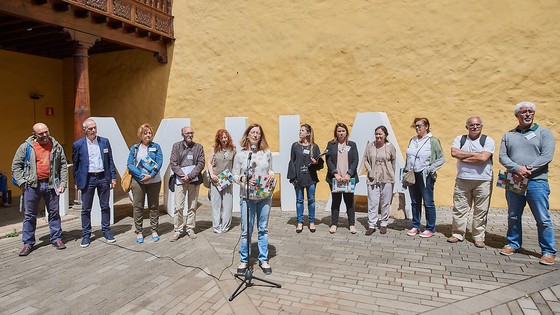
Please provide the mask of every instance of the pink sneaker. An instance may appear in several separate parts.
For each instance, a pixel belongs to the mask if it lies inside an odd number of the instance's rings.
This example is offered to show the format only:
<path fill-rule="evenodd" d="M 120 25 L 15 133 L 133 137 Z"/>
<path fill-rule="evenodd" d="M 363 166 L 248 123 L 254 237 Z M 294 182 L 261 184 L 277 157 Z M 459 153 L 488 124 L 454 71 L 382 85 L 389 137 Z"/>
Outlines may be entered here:
<path fill-rule="evenodd" d="M 419 233 L 419 229 L 415 228 L 413 228 L 411 229 L 407 232 L 408 237 L 409 236 L 414 236 L 418 234 Z"/>
<path fill-rule="evenodd" d="M 418 235 L 423 238 L 427 238 L 432 237 L 435 233 L 428 230 L 426 230 L 420 234 Z"/>

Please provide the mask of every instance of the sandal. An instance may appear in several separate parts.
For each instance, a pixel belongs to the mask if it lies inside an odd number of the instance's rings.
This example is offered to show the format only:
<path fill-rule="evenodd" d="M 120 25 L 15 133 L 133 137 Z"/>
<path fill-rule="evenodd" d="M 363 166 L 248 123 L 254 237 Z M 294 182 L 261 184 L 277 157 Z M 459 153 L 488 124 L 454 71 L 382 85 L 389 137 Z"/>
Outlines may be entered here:
<path fill-rule="evenodd" d="M 336 225 L 332 225 L 329 230 L 329 233 L 333 234 L 337 231 L 337 227 Z"/>
<path fill-rule="evenodd" d="M 137 234 L 136 241 L 138 243 L 142 243 L 144 242 L 144 238 L 142 234 Z"/>

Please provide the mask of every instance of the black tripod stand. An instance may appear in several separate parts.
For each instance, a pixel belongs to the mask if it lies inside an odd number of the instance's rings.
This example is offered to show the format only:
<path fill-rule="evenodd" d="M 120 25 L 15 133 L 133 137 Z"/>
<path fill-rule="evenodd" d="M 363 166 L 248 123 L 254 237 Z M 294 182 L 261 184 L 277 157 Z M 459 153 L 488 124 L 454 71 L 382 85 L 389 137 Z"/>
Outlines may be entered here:
<path fill-rule="evenodd" d="M 281 288 L 281 285 L 255 276 L 253 276 L 253 270 L 252 266 L 248 261 L 247 266 L 246 274 L 240 275 L 236 274 L 234 277 L 242 281 L 233 293 L 228 300 L 231 301 L 247 288 L 252 286 L 252 279 L 257 280 L 269 284 L 274 287 Z M 249 181 L 251 178 L 250 169 L 250 165 L 252 154 L 252 152 L 256 150 L 256 146 L 251 146 L 251 151 L 248 156 L 246 175 L 246 202 L 247 206 L 246 217 L 246 228 L 248 249 L 248 260 L 250 260 L 252 243 L 251 244 L 250 221 L 250 215 L 249 192 Z M 242 289 L 243 285 L 245 287 Z"/>

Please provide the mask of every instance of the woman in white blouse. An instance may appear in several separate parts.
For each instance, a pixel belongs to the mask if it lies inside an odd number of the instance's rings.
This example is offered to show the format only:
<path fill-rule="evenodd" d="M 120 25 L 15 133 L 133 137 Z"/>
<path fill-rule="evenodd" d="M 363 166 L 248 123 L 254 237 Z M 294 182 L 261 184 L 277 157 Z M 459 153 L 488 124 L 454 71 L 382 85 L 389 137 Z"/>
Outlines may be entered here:
<path fill-rule="evenodd" d="M 262 128 L 259 124 L 252 124 L 245 130 L 241 143 L 242 150 L 235 157 L 233 172 L 234 180 L 241 185 L 241 221 L 242 231 L 240 243 L 240 264 L 237 269 L 237 274 L 243 274 L 247 271 L 249 260 L 249 245 L 247 239 L 247 208 L 249 208 L 249 229 L 248 233 L 252 234 L 256 214 L 257 219 L 258 241 L 258 247 L 259 253 L 258 257 L 259 265 L 265 274 L 272 274 L 272 269 L 268 262 L 268 220 L 271 207 L 271 203 L 272 197 L 255 188 L 271 184 L 274 182 L 274 173 L 272 169 L 272 156 Z M 249 196 L 247 196 L 247 185 L 249 185 Z"/>

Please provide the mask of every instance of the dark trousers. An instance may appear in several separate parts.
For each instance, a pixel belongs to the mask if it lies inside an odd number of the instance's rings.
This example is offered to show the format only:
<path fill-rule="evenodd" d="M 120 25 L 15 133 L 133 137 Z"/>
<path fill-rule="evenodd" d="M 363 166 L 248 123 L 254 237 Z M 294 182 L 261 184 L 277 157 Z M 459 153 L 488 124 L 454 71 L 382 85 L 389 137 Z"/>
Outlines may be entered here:
<path fill-rule="evenodd" d="M 83 236 L 91 236 L 91 210 L 96 189 L 97 191 L 101 209 L 101 220 L 102 232 L 106 232 L 110 231 L 110 209 L 109 205 L 110 189 L 110 183 L 104 178 L 103 174 L 97 176 L 92 174 L 88 174 L 86 188 L 82 190 L 82 209 L 81 213 L 82 225 L 82 232 Z"/>
<path fill-rule="evenodd" d="M 25 213 L 23 223 L 22 236 L 22 240 L 25 245 L 33 246 L 35 243 L 35 234 L 39 202 L 41 198 L 44 198 L 48 214 L 48 220 L 50 232 L 50 239 L 51 243 L 54 243 L 61 238 L 62 231 L 61 226 L 61 221 L 59 213 L 59 198 L 54 189 L 48 189 L 48 181 L 43 181 L 38 183 L 38 188 L 26 187 L 24 191 L 24 195 Z"/>
<path fill-rule="evenodd" d="M 349 226 L 355 225 L 355 218 L 354 197 L 354 193 L 332 193 L 331 214 L 332 225 L 337 225 L 339 217 L 340 209 L 340 205 L 343 198 L 347 209 L 347 213 Z"/>

